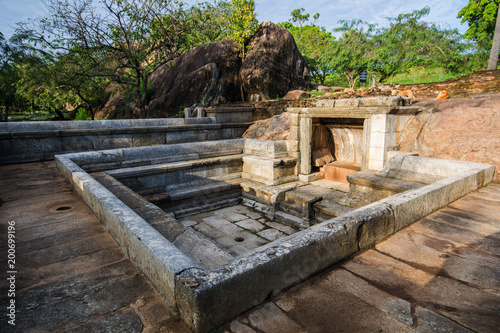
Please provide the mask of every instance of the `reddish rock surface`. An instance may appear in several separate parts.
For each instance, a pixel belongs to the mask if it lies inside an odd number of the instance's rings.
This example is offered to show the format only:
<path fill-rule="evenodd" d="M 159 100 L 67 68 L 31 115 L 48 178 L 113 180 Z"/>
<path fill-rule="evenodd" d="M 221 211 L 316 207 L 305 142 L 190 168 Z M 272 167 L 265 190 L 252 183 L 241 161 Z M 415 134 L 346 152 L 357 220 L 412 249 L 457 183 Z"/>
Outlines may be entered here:
<path fill-rule="evenodd" d="M 248 129 L 243 135 L 242 137 L 252 139 L 271 140 L 275 141 L 284 140 L 289 140 L 290 136 L 290 115 L 287 111 L 275 117 L 255 122 L 252 126 L 251 125 Z"/>
<path fill-rule="evenodd" d="M 412 84 L 404 85 L 394 85 L 395 89 L 404 90 L 412 90 L 417 99 L 430 98 L 434 98 L 438 95 L 438 91 L 443 90 L 448 91 L 451 97 L 467 97 L 480 94 L 493 93 L 500 93 L 500 70 L 492 70 L 488 71 L 478 71 L 471 74 L 470 75 L 435 83 Z"/>
<path fill-rule="evenodd" d="M 298 89 L 308 89 L 310 85 L 309 71 L 306 62 L 297 47 L 293 37 L 286 29 L 280 27 L 269 21 L 264 21 L 254 35 L 250 39 L 248 43 L 249 47 L 249 51 L 244 60 L 241 72 L 245 94 L 247 100 L 256 100 L 258 95 L 263 100 L 267 100 L 284 96 L 288 91 Z"/>
<path fill-rule="evenodd" d="M 284 97 L 285 100 L 295 100 L 309 98 L 312 96 L 307 92 L 302 90 L 292 90 L 294 91 L 289 91 Z"/>
<path fill-rule="evenodd" d="M 400 145 L 400 150 L 418 152 L 420 156 L 467 161 L 492 164 L 496 166 L 495 179 L 500 181 L 500 94 L 493 94 L 470 98 L 453 98 L 446 100 L 427 100 L 415 103 L 423 111 L 410 122 Z"/>

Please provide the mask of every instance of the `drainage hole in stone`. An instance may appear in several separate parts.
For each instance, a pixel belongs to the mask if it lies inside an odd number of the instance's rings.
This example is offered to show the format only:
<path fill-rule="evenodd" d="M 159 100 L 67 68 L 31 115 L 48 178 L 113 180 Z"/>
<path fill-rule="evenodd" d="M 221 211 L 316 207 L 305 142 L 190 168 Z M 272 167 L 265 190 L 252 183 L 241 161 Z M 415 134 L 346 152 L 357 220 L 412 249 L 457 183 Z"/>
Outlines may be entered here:
<path fill-rule="evenodd" d="M 240 237 L 236 237 L 234 240 L 237 242 L 243 242 L 244 240 L 244 238 Z"/>
<path fill-rule="evenodd" d="M 73 207 L 65 206 L 61 206 L 63 207 L 59 207 L 55 210 L 59 211 L 63 211 L 71 209 Z"/>

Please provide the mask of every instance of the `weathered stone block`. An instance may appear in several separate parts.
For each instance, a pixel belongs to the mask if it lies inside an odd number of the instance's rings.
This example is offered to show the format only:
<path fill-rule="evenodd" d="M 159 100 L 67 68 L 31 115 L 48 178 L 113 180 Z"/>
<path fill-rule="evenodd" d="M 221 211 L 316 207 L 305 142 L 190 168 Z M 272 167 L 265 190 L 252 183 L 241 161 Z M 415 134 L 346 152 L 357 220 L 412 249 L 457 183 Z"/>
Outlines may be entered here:
<path fill-rule="evenodd" d="M 339 99 L 335 101 L 335 106 L 336 108 L 340 108 L 345 107 L 343 108 L 352 107 L 358 107 L 359 105 L 359 98 L 352 98 L 348 99 Z"/>
<path fill-rule="evenodd" d="M 166 143 L 165 138 L 165 134 L 163 133 L 149 133 L 145 134 L 133 134 L 132 136 L 133 146 L 136 147 L 150 146 L 157 145 L 162 145 Z"/>
<path fill-rule="evenodd" d="M 95 151 L 96 150 L 122 148 L 132 147 L 133 145 L 132 139 L 132 135 L 128 134 L 117 134 L 115 135 L 98 135 L 92 136 L 93 143 Z"/>

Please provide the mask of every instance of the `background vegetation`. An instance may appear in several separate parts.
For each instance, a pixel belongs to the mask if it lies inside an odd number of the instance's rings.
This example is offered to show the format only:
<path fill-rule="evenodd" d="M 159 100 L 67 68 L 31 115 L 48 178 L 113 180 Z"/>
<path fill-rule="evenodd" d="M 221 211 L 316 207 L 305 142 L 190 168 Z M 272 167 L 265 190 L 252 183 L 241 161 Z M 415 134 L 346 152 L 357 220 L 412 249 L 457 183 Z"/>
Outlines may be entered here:
<path fill-rule="evenodd" d="M 25 113 L 33 113 L 39 120 L 68 118 L 68 109 L 72 119 L 94 119 L 95 112 L 102 106 L 111 92 L 121 89 L 142 112 L 147 108 L 152 91 L 150 77 L 159 68 L 194 46 L 227 38 L 235 40 L 240 46 L 241 57 L 245 56 L 246 42 L 259 26 L 255 17 L 255 2 L 251 0 L 239 0 L 207 2 L 190 7 L 176 0 L 46 0 L 49 15 L 43 19 L 20 23 L 15 35 L 7 40 L 0 31 L 0 119 L 5 120 L 13 113 L 11 120 L 26 119 Z M 302 8 L 292 11 L 290 20 L 278 24 L 291 31 L 302 54 L 308 63 L 313 81 L 319 84 L 356 87 L 362 72 L 367 72 L 368 78 L 387 83 L 407 83 L 439 81 L 486 68 L 494 34 L 499 0 L 472 0 L 456 15 L 470 26 L 465 35 L 425 21 L 430 9 L 428 7 L 387 19 L 387 24 L 382 27 L 358 20 L 340 21 L 334 32 L 316 24 L 319 14 L 310 15 Z"/>

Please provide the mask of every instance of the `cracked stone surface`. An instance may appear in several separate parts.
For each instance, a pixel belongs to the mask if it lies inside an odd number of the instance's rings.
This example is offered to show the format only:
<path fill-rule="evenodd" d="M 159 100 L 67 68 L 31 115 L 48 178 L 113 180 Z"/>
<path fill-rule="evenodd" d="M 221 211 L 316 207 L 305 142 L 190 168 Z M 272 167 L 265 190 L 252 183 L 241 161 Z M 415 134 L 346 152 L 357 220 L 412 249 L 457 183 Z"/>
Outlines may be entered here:
<path fill-rule="evenodd" d="M 216 242 L 223 250 L 227 251 L 235 257 L 242 255 L 286 235 L 294 234 L 298 230 L 278 222 L 271 222 L 261 213 L 244 205 L 240 204 L 234 206 L 219 209 L 209 212 L 189 216 L 179 221 L 185 226 L 190 227 L 200 233 Z M 201 267 L 212 268 L 217 267 L 217 262 L 204 264 L 200 262 Z M 212 257 L 209 253 L 206 258 Z"/>

